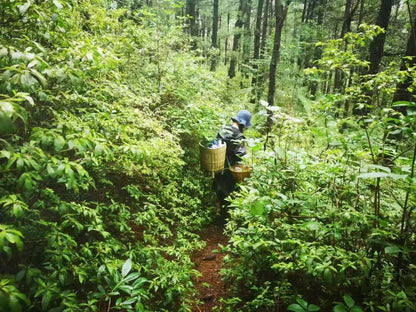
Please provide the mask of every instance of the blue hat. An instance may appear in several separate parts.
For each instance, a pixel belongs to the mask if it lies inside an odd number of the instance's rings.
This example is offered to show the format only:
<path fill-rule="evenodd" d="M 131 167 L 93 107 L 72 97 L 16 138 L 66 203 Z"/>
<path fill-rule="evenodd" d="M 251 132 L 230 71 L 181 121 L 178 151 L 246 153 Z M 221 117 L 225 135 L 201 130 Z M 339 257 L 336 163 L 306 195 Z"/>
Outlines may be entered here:
<path fill-rule="evenodd" d="M 241 125 L 242 125 L 246 128 L 248 128 L 252 126 L 251 119 L 252 116 L 250 112 L 246 110 L 240 110 L 237 115 L 238 116 L 232 117 L 232 120 L 236 122 Z"/>

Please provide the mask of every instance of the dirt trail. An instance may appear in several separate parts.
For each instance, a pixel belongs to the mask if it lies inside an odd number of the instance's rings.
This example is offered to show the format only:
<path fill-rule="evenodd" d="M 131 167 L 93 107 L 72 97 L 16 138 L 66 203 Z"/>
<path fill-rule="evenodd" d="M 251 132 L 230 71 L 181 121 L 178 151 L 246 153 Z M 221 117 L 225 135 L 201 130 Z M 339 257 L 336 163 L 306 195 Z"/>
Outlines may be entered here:
<path fill-rule="evenodd" d="M 223 227 L 213 224 L 205 228 L 201 234 L 201 239 L 207 242 L 206 247 L 202 250 L 195 252 L 192 258 L 197 270 L 203 275 L 194 281 L 196 288 L 200 294 L 199 298 L 201 301 L 200 305 L 195 304 L 192 311 L 195 312 L 208 312 L 212 311 L 213 307 L 220 305 L 219 299 L 225 296 L 225 286 L 219 274 L 222 267 L 223 258 L 225 254 L 218 252 L 213 252 L 213 250 L 220 250 L 219 245 L 225 246 L 227 242 L 227 238 L 223 233 Z"/>

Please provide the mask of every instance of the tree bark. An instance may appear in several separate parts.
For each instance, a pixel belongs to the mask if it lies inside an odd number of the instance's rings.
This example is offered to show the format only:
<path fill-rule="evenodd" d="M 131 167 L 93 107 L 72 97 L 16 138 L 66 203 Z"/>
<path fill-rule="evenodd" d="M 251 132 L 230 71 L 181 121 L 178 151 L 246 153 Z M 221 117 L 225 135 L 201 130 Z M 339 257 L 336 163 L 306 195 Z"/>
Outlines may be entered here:
<path fill-rule="evenodd" d="M 386 32 L 388 28 L 391 11 L 392 10 L 393 0 L 381 0 L 381 3 L 377 18 L 376 25 L 377 25 L 385 30 L 385 32 L 380 34 L 374 38 L 375 39 L 371 42 L 369 52 L 370 50 L 369 62 L 370 60 L 369 73 L 372 74 L 377 74 L 381 60 L 383 55 L 385 39 L 386 37 Z"/>
<path fill-rule="evenodd" d="M 352 8 L 352 0 L 346 0 L 344 15 L 342 27 L 340 37 L 341 39 L 344 38 L 345 34 L 351 31 L 351 26 L 352 18 L 354 11 Z M 345 76 L 342 70 L 336 69 L 335 73 L 334 82 L 334 92 L 339 93 L 344 93 L 344 76 Z"/>
<path fill-rule="evenodd" d="M 193 37 L 196 37 L 198 34 L 198 26 L 196 22 L 197 14 L 196 10 L 196 6 L 197 0 L 187 0 L 186 3 L 186 8 L 185 13 L 186 11 L 187 24 L 185 28 L 185 31 Z M 196 41 L 192 39 L 192 48 L 196 50 Z"/>
<path fill-rule="evenodd" d="M 365 6 L 365 0 L 360 0 L 360 8 L 358 21 L 357 25 L 357 29 L 362 23 L 364 18 Z"/>
<path fill-rule="evenodd" d="M 343 38 L 345 34 L 351 31 L 352 12 L 352 0 L 346 0 L 344 15 L 342 28 L 341 31 L 340 38 Z"/>
<path fill-rule="evenodd" d="M 411 16 L 411 28 L 409 36 L 407 43 L 406 52 L 406 57 L 402 61 L 400 70 L 404 71 L 415 66 L 416 64 L 416 18 Z M 395 92 L 393 98 L 393 103 L 399 101 L 407 101 L 412 102 L 416 101 L 415 96 L 415 92 L 408 91 L 413 82 L 413 78 L 410 74 L 404 81 L 397 84 Z M 407 113 L 407 106 L 399 106 L 393 108 L 404 115 L 408 114 Z"/>
<path fill-rule="evenodd" d="M 284 23 L 287 13 L 288 7 L 290 2 L 287 1 L 286 5 L 281 4 L 279 0 L 275 0 L 275 17 L 276 25 L 275 23 L 274 41 L 271 60 L 269 70 L 269 81 L 268 102 L 269 106 L 274 106 L 274 99 L 276 83 L 276 70 L 279 59 L 280 54 L 281 36 Z M 268 129 L 270 130 L 273 124 L 272 116 L 272 111 L 269 111 L 268 120 Z"/>
<path fill-rule="evenodd" d="M 251 16 L 252 4 L 252 0 L 245 0 L 245 4 L 243 10 L 243 18 L 244 22 L 243 27 L 244 27 L 243 48 L 243 63 L 247 63 L 249 61 L 250 57 L 250 53 L 251 33 Z"/>
<path fill-rule="evenodd" d="M 304 22 L 305 24 L 306 20 L 308 5 L 308 1 L 307 0 L 303 0 L 303 7 L 301 20 L 303 24 Z"/>
<path fill-rule="evenodd" d="M 267 34 L 268 24 L 269 13 L 270 1 L 272 0 L 265 0 L 265 7 L 263 20 L 262 31 L 260 46 L 260 57 L 261 59 L 263 54 L 264 55 L 266 43 Z"/>
<path fill-rule="evenodd" d="M 372 75 L 377 74 L 379 70 L 379 66 L 383 55 L 385 38 L 386 38 L 386 33 L 389 23 L 392 8 L 393 0 L 381 0 L 376 22 L 376 26 L 377 25 L 386 31 L 376 36 L 370 44 L 369 51 L 369 62 L 370 62 L 368 70 L 363 70 L 363 74 L 368 74 Z M 367 115 L 370 111 L 369 107 L 364 107 L 360 109 L 354 106 L 354 114 L 363 116 Z M 368 104 L 371 105 L 373 101 L 374 94 L 374 90 L 365 90 L 365 94 L 367 99 Z"/>
<path fill-rule="evenodd" d="M 252 99 L 258 98 L 257 93 L 257 79 L 258 75 L 257 68 L 258 70 L 258 65 L 257 63 L 260 58 L 260 51 L 261 29 L 261 25 L 263 9 L 264 0 L 258 0 L 257 12 L 256 17 L 256 25 L 254 35 L 254 41 L 253 66 L 254 72 L 252 80 L 252 87 L 254 98 Z"/>
<path fill-rule="evenodd" d="M 317 0 L 311 0 L 308 6 L 306 13 L 305 23 L 312 19 L 315 9 L 317 2 Z"/>
<path fill-rule="evenodd" d="M 254 35 L 254 52 L 253 59 L 257 61 L 260 57 L 260 51 L 261 29 L 261 25 L 263 9 L 264 0 L 258 0 L 257 12 L 256 17 L 256 25 Z"/>
<path fill-rule="evenodd" d="M 217 62 L 217 58 L 218 38 L 217 40 L 218 34 L 218 12 L 219 0 L 214 0 L 213 3 L 213 14 L 212 29 L 211 44 L 215 51 L 213 52 L 215 53 L 211 61 L 211 71 L 215 71 Z"/>
<path fill-rule="evenodd" d="M 184 29 L 192 36 L 197 36 L 198 32 L 198 30 L 196 20 L 196 4 L 197 0 L 187 0 L 186 3 L 186 16 L 188 19 L 187 25 Z"/>
<path fill-rule="evenodd" d="M 227 56 L 228 50 L 228 34 L 226 38 L 225 37 L 224 50 L 224 65 L 226 65 L 228 61 L 228 54 Z M 227 16 L 227 34 L 229 33 L 230 29 L 230 13 L 228 13 Z"/>
<path fill-rule="evenodd" d="M 237 18 L 235 25 L 233 43 L 233 47 L 232 51 L 233 51 L 230 62 L 230 65 L 228 73 L 229 78 L 234 78 L 236 74 L 237 61 L 238 57 L 238 53 L 240 45 L 241 33 L 242 28 L 243 24 L 243 16 L 244 0 L 240 0 Z"/>

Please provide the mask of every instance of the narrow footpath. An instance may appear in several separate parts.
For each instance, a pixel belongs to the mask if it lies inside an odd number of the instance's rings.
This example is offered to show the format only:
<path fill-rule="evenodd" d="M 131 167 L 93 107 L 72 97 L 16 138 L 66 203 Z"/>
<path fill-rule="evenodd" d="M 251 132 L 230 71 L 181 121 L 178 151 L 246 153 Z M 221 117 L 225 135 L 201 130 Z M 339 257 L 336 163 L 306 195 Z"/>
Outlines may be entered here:
<path fill-rule="evenodd" d="M 202 231 L 201 235 L 201 239 L 206 241 L 206 247 L 202 250 L 195 252 L 192 257 L 193 261 L 196 265 L 196 269 L 201 272 L 202 275 L 194 281 L 195 286 L 199 293 L 200 304 L 195 304 L 192 311 L 195 312 L 210 312 L 216 306 L 221 307 L 220 298 L 225 297 L 225 285 L 220 275 L 220 272 L 225 254 L 220 252 L 213 252 L 214 249 L 220 251 L 220 245 L 225 246 L 227 243 L 227 239 L 223 232 L 223 227 L 213 224 L 211 224 Z"/>

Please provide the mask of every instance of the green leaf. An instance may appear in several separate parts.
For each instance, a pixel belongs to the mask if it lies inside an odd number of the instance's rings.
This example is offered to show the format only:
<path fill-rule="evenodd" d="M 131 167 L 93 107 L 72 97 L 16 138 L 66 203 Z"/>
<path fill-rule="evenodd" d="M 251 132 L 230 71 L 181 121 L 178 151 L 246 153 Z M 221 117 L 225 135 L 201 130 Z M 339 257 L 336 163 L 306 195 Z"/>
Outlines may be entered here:
<path fill-rule="evenodd" d="M 49 305 L 50 301 L 52 297 L 52 295 L 50 291 L 46 291 L 44 295 L 43 294 L 42 303 L 42 309 L 43 311 L 47 311 L 47 309 Z"/>
<path fill-rule="evenodd" d="M 0 110 L 0 135 L 5 135 L 12 134 L 16 132 L 16 127 L 11 118 L 5 115 L 3 111 L 2 113 Z"/>
<path fill-rule="evenodd" d="M 26 2 L 26 3 L 22 5 L 18 5 L 17 8 L 18 6 L 19 12 L 22 16 L 23 15 L 26 13 L 30 6 L 30 1 Z"/>
<path fill-rule="evenodd" d="M 37 84 L 37 80 L 34 78 L 33 77 L 29 72 L 25 72 L 22 76 L 21 74 L 20 80 L 23 86 L 27 88 L 28 88 L 36 84 Z"/>
<path fill-rule="evenodd" d="M 288 311 L 299 312 L 305 312 L 305 310 L 298 304 L 293 304 L 289 305 L 287 309 Z"/>
<path fill-rule="evenodd" d="M 371 172 L 367 173 L 364 173 L 359 175 L 358 178 L 382 178 L 387 177 L 391 174 L 384 172 Z"/>
<path fill-rule="evenodd" d="M 7 56 L 8 54 L 8 49 L 6 47 L 2 47 L 4 48 L 0 49 L 0 57 Z"/>
<path fill-rule="evenodd" d="M 58 0 L 53 0 L 53 3 L 59 11 L 60 10 L 64 7 L 63 6 Z"/>
<path fill-rule="evenodd" d="M 340 304 L 336 305 L 333 309 L 333 312 L 348 312 L 346 307 L 342 304 Z"/>
<path fill-rule="evenodd" d="M 0 153 L 0 158 L 5 158 L 9 159 L 11 157 L 11 153 L 10 152 L 5 150 L 1 150 Z"/>
<path fill-rule="evenodd" d="M 46 169 L 50 177 L 53 178 L 56 176 L 56 172 L 54 168 L 49 164 L 48 163 Z"/>
<path fill-rule="evenodd" d="M 22 94 L 22 95 L 30 105 L 34 106 L 35 105 L 34 101 L 32 97 L 26 94 Z"/>
<path fill-rule="evenodd" d="M 65 145 L 65 139 L 61 136 L 59 135 L 54 138 L 54 147 L 56 152 L 60 152 L 63 148 Z"/>
<path fill-rule="evenodd" d="M 361 307 L 357 306 L 355 306 L 351 308 L 350 312 L 364 312 Z"/>
<path fill-rule="evenodd" d="M 344 301 L 347 305 L 350 308 L 354 306 L 355 302 L 349 295 L 344 295 L 343 297 Z"/>
<path fill-rule="evenodd" d="M 137 301 L 138 298 L 136 297 L 132 297 L 134 298 L 131 298 L 127 300 L 122 302 L 122 305 L 129 305 Z"/>
<path fill-rule="evenodd" d="M 129 259 L 128 258 L 124 264 L 123 263 L 122 270 L 122 276 L 125 277 L 130 271 L 132 267 L 132 262 L 130 258 Z"/>
<path fill-rule="evenodd" d="M 316 305 L 312 304 L 311 303 L 308 307 L 308 311 L 312 312 L 319 311 L 320 311 L 320 307 Z"/>
<path fill-rule="evenodd" d="M 21 312 L 22 310 L 21 304 L 20 303 L 17 297 L 12 294 L 9 297 L 9 305 L 11 309 L 11 312 Z"/>
<path fill-rule="evenodd" d="M 263 202 L 259 201 L 258 201 L 254 203 L 253 206 L 250 207 L 250 212 L 254 215 L 259 215 L 257 216 L 263 215 L 265 206 L 264 208 Z"/>
<path fill-rule="evenodd" d="M 319 222 L 313 221 L 308 221 L 310 222 L 306 222 L 302 224 L 302 227 L 307 229 L 311 231 L 315 231 L 319 229 L 321 225 Z"/>
<path fill-rule="evenodd" d="M 131 293 L 133 289 L 133 287 L 129 285 L 121 285 L 116 289 L 118 289 L 128 294 L 132 294 Z"/>
<path fill-rule="evenodd" d="M 47 81 L 45 77 L 35 69 L 33 68 L 30 69 L 32 76 L 36 77 L 43 87 L 46 87 L 47 85 Z"/>
<path fill-rule="evenodd" d="M 308 304 L 307 301 L 304 300 L 300 298 L 296 300 L 301 307 L 302 307 L 306 312 Z"/>
<path fill-rule="evenodd" d="M 15 109 L 12 103 L 7 101 L 0 101 L 0 109 L 4 115 L 5 114 L 8 117 L 12 117 L 15 112 Z"/>
<path fill-rule="evenodd" d="M 403 249 L 398 246 L 389 246 L 385 248 L 385 253 L 388 254 L 393 254 L 397 255 L 398 253 L 403 252 Z"/>
<path fill-rule="evenodd" d="M 142 285 L 148 281 L 146 278 L 142 277 L 138 278 L 133 284 L 133 287 L 136 289 L 140 287 Z"/>
<path fill-rule="evenodd" d="M 328 284 L 332 284 L 333 280 L 333 278 L 331 270 L 328 268 L 327 267 L 324 271 L 324 281 Z"/>

